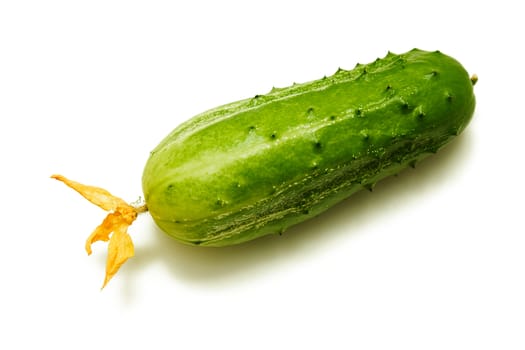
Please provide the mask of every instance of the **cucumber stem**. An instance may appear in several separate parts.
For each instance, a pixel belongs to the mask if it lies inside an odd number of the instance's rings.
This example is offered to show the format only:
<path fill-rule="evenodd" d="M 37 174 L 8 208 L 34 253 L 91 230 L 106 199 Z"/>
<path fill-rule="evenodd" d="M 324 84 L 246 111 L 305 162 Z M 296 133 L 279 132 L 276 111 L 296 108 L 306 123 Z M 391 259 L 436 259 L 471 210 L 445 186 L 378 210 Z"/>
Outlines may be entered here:
<path fill-rule="evenodd" d="M 470 79 L 472 83 L 473 87 L 477 82 L 478 80 L 478 76 L 475 74 L 473 74 Z"/>

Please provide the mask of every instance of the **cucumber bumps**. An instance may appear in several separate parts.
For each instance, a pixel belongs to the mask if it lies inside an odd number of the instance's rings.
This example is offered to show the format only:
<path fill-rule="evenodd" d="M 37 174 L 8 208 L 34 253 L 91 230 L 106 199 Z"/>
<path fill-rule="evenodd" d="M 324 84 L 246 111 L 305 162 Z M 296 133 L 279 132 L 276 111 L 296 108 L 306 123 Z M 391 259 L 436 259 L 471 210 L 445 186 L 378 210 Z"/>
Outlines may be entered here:
<path fill-rule="evenodd" d="M 475 81 L 456 60 L 438 51 L 430 52 L 415 49 L 402 55 L 388 53 L 386 57 L 366 65 L 358 65 L 352 70 L 339 69 L 334 75 L 315 81 L 279 89 L 275 88 L 269 93 L 222 106 L 199 115 L 177 127 L 152 151 L 144 170 L 142 181 L 146 204 L 154 220 L 163 231 L 183 242 L 196 245 L 222 246 L 240 243 L 271 233 L 281 233 L 289 227 L 317 215 L 359 190 L 372 187 L 378 180 L 394 174 L 435 152 L 463 131 L 473 115 L 475 104 L 473 85 Z"/>

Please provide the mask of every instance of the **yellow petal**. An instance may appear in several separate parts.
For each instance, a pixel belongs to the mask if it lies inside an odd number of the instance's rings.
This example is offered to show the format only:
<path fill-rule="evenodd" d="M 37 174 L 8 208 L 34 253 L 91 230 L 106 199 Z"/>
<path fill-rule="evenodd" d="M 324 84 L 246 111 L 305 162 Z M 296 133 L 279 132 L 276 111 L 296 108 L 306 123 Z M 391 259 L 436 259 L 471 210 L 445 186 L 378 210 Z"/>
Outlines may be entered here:
<path fill-rule="evenodd" d="M 101 241 L 107 241 L 110 239 L 110 235 L 122 219 L 122 215 L 118 212 L 114 212 L 116 213 L 111 213 L 107 215 L 103 222 L 96 228 L 88 238 L 86 242 L 85 248 L 89 256 L 92 253 L 91 246 L 94 242 Z"/>
<path fill-rule="evenodd" d="M 106 276 L 102 288 L 104 288 L 112 277 L 117 273 L 119 269 L 128 259 L 134 255 L 134 247 L 131 238 L 127 232 L 127 225 L 123 224 L 122 226 L 116 229 L 110 239 L 108 247 L 108 253 L 106 265 Z"/>
<path fill-rule="evenodd" d="M 61 181 L 79 193 L 89 201 L 107 211 L 116 210 L 118 206 L 122 205 L 127 206 L 127 203 L 120 198 L 112 195 L 107 191 L 101 188 L 97 187 L 84 185 L 80 183 L 70 180 L 61 175 L 53 175 L 50 177 Z"/>

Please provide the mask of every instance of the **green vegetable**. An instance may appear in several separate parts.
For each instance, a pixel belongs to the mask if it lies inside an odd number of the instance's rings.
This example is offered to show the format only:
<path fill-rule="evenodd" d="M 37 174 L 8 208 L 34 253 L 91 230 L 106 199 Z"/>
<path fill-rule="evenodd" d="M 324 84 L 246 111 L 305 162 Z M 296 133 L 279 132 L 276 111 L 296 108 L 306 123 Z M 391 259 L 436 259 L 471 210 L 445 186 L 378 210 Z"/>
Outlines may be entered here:
<path fill-rule="evenodd" d="M 102 188 L 82 184 L 60 175 L 52 176 L 78 192 L 92 203 L 109 212 L 103 222 L 91 233 L 86 242 L 86 252 L 91 255 L 91 244 L 100 241 L 109 241 L 104 287 L 134 252 L 134 246 L 127 230 L 139 214 L 148 210 L 161 229 L 182 242 L 197 245 L 222 246 L 240 243 L 271 233 L 282 233 L 289 227 L 315 216 L 362 188 L 371 189 L 378 180 L 396 173 L 435 152 L 459 134 L 469 123 L 475 108 L 473 86 L 478 79 L 475 75 L 470 78 L 465 70 L 456 60 L 439 52 L 428 52 L 415 49 L 402 55 L 390 54 L 367 65 L 358 65 L 350 71 L 340 69 L 332 76 L 315 81 L 280 89 L 273 88 L 270 93 L 222 106 L 199 115 L 179 126 L 152 151 L 143 173 L 144 205 L 131 205 Z"/>
<path fill-rule="evenodd" d="M 222 246 L 240 243 L 271 233 L 281 233 L 291 226 L 317 215 L 359 190 L 372 187 L 379 180 L 396 173 L 435 152 L 459 134 L 469 123 L 475 108 L 473 85 L 475 81 L 456 60 L 438 51 L 430 52 L 415 49 L 402 55 L 391 54 L 368 65 L 358 65 L 352 70 L 339 69 L 334 75 L 315 81 L 279 89 L 275 88 L 269 93 L 222 106 L 199 115 L 177 127 L 153 150 L 144 170 L 142 181 L 146 204 L 154 220 L 163 231 L 183 242 L 196 245 Z"/>

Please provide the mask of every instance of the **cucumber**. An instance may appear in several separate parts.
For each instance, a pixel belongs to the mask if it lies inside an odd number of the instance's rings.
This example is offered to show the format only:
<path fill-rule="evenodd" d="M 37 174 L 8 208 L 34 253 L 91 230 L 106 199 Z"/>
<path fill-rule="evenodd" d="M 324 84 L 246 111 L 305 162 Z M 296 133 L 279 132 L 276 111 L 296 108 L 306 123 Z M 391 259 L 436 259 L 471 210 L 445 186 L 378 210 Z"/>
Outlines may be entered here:
<path fill-rule="evenodd" d="M 360 189 L 371 189 L 378 180 L 394 174 L 435 152 L 462 132 L 472 118 L 475 106 L 472 79 L 458 61 L 438 51 L 431 52 L 415 49 L 400 55 L 389 53 L 383 58 L 366 65 L 359 64 L 352 70 L 339 69 L 331 76 L 314 81 L 283 88 L 273 88 L 270 93 L 228 104 L 205 112 L 178 126 L 153 150 L 145 166 L 142 179 L 143 191 L 149 212 L 158 226 L 169 235 L 187 244 L 209 246 L 222 246 L 241 243 L 270 233 L 283 233 L 287 228 L 316 216 Z"/>

